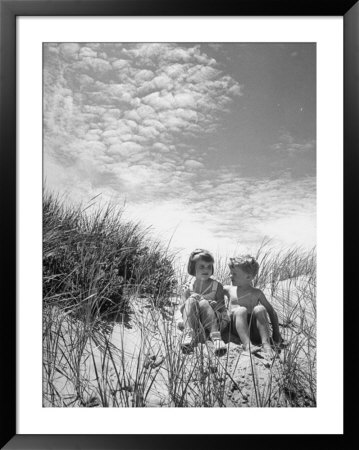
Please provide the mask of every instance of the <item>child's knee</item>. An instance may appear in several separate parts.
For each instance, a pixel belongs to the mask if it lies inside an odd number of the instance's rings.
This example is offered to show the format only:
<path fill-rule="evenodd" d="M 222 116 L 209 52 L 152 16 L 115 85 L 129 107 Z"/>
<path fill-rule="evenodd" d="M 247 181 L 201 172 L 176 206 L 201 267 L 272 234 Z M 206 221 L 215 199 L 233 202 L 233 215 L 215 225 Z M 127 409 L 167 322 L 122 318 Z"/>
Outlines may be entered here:
<path fill-rule="evenodd" d="M 191 296 L 186 300 L 185 305 L 188 309 L 189 306 L 191 308 L 195 306 L 197 302 L 197 300 L 195 296 Z"/>
<path fill-rule="evenodd" d="M 253 308 L 253 313 L 257 318 L 260 317 L 266 318 L 266 308 L 262 305 L 258 305 Z"/>
<path fill-rule="evenodd" d="M 206 310 L 211 309 L 211 307 L 209 301 L 205 299 L 203 299 L 198 302 L 198 303 L 200 310 Z"/>
<path fill-rule="evenodd" d="M 247 309 L 245 307 L 239 306 L 234 309 L 231 314 L 232 314 L 235 319 L 238 318 L 247 318 Z"/>
<path fill-rule="evenodd" d="M 198 303 L 195 298 L 193 298 L 189 297 L 185 302 L 183 305 L 182 314 L 182 316 L 189 316 L 193 317 L 197 315 L 198 313 Z"/>

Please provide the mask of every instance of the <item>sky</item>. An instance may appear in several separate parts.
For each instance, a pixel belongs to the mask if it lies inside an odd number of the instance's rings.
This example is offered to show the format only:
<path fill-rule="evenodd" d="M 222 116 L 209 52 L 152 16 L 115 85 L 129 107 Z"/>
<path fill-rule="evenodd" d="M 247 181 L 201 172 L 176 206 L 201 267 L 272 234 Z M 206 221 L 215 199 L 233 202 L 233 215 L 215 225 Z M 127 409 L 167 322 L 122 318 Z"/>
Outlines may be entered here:
<path fill-rule="evenodd" d="M 264 238 L 270 238 L 273 245 L 283 248 L 299 247 L 310 249 L 316 244 L 316 44 L 301 43 L 48 43 L 44 45 L 43 70 L 43 121 L 44 183 L 48 190 L 66 197 L 68 202 L 87 204 L 94 196 L 102 204 L 109 202 L 125 210 L 124 217 L 149 227 L 153 235 L 185 258 L 194 248 L 203 247 L 222 257 L 256 250 Z"/>

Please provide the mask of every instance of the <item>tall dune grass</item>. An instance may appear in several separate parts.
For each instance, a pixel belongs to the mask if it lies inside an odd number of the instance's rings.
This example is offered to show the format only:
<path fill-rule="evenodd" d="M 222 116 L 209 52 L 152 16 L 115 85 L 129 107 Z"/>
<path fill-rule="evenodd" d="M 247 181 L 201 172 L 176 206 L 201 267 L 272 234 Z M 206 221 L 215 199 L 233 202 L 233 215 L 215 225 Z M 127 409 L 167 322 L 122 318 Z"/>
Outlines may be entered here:
<path fill-rule="evenodd" d="M 140 295 L 148 295 L 157 301 L 166 301 L 176 285 L 175 274 L 172 265 L 173 258 L 160 243 L 150 239 L 147 230 L 132 222 L 122 221 L 122 210 L 111 206 L 95 210 L 90 214 L 86 214 L 87 207 L 66 207 L 54 196 L 45 192 L 43 203 L 43 297 L 45 305 L 53 303 L 68 307 L 80 312 L 82 318 L 86 315 L 97 317 L 104 313 L 110 313 L 114 311 L 125 311 L 128 307 L 128 292 L 135 289 Z"/>
<path fill-rule="evenodd" d="M 178 407 L 214 407 L 243 406 L 251 395 L 256 407 L 299 406 L 316 406 L 316 273 L 315 250 L 306 252 L 296 249 L 280 252 L 272 251 L 269 241 L 263 244 L 256 255 L 261 267 L 255 282 L 266 294 L 278 313 L 282 335 L 287 345 L 280 350 L 279 365 L 273 363 L 269 370 L 270 375 L 264 385 L 259 383 L 253 366 L 251 392 L 245 391 L 235 375 L 235 366 L 240 363 L 241 353 L 238 346 L 231 344 L 232 360 L 227 356 L 217 359 L 209 342 L 197 346 L 192 354 L 184 355 L 180 347 L 180 333 L 177 328 L 174 313 L 181 286 L 188 279 L 185 270 L 174 266 L 174 256 L 161 244 L 150 239 L 148 232 L 136 224 L 122 221 L 122 211 L 109 207 L 90 213 L 83 207 L 67 207 L 51 194 L 44 194 L 43 265 L 43 406 L 82 407 L 142 407 L 149 406 Z M 216 261 L 216 278 L 225 284 L 229 283 L 226 257 Z M 127 345 L 131 328 L 136 330 L 140 342 L 135 350 Z"/>

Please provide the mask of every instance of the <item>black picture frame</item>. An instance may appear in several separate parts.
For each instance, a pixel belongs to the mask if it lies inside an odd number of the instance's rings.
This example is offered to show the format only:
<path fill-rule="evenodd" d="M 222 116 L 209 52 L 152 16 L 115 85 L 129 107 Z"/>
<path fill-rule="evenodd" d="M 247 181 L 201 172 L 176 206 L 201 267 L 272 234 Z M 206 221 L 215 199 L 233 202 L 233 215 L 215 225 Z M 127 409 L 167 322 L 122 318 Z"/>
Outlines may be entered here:
<path fill-rule="evenodd" d="M 16 252 L 17 209 L 16 148 L 16 17 L 21 16 L 342 16 L 344 20 L 344 183 L 345 232 L 350 239 L 345 240 L 344 255 L 348 258 L 355 248 L 358 225 L 355 212 L 356 201 L 355 184 L 359 167 L 358 135 L 359 125 L 359 62 L 358 58 L 359 40 L 359 6 L 357 0 L 343 0 L 334 2 L 305 0 L 294 2 L 279 0 L 249 0 L 233 2 L 228 1 L 200 3 L 186 0 L 54 0 L 0 0 L 1 59 L 0 138 L 0 178 L 3 208 L 1 251 L 3 266 L 1 273 L 3 291 L 1 303 L 2 309 L 1 341 L 2 345 L 2 395 L 1 448 L 12 449 L 47 449 L 51 448 L 104 449 L 122 448 L 127 449 L 165 449 L 202 447 L 203 443 L 208 448 L 218 448 L 229 445 L 266 445 L 275 440 L 276 447 L 293 445 L 293 435 L 230 435 L 226 434 L 206 435 L 18 435 L 16 429 Z M 336 448 L 349 448 L 356 415 L 352 414 L 346 416 L 343 435 L 295 435 L 295 444 L 314 446 L 319 439 L 328 438 L 328 444 Z M 350 303 L 345 306 L 346 342 L 350 342 L 354 325 L 354 307 Z M 351 291 L 356 266 L 354 262 L 344 273 L 344 283 L 347 293 Z M 350 349 L 347 344 L 344 352 L 346 377 L 355 376 L 357 370 L 351 366 Z M 349 388 L 345 392 L 345 407 L 354 402 Z M 352 358 L 356 358 L 356 345 Z"/>

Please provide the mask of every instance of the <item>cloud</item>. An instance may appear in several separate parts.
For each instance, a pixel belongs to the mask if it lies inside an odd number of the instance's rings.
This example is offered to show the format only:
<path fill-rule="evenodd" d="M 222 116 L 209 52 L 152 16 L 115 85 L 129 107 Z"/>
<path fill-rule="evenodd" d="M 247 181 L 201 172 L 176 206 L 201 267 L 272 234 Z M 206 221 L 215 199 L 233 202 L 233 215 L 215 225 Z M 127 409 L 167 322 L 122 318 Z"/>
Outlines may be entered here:
<path fill-rule="evenodd" d="M 309 216 L 307 211 L 304 213 L 295 213 L 287 217 L 282 217 L 268 221 L 258 225 L 259 230 L 265 235 L 270 236 L 275 240 L 280 240 L 282 244 L 290 247 L 294 244 L 300 246 L 304 244 L 307 247 L 314 247 L 316 244 L 316 216 L 314 210 Z"/>
<path fill-rule="evenodd" d="M 294 176 L 303 176 L 303 174 L 310 176 L 315 176 L 316 170 L 316 139 L 303 139 L 295 138 L 291 133 L 284 129 L 280 130 L 278 141 L 270 146 L 268 149 L 268 166 L 272 168 L 277 173 L 289 173 Z"/>
<path fill-rule="evenodd" d="M 85 139 L 89 131 L 113 150 L 114 138 L 123 141 L 132 140 L 150 148 L 157 143 L 167 144 L 179 142 L 181 133 L 190 138 L 213 132 L 220 123 L 221 114 L 225 113 L 227 106 L 240 90 L 238 83 L 215 67 L 216 63 L 214 59 L 201 52 L 197 46 L 183 48 L 173 44 L 130 44 L 126 46 L 119 44 L 99 44 L 91 46 L 87 44 L 46 44 L 45 49 L 44 85 L 45 89 L 45 133 L 48 146 L 45 150 L 51 153 L 51 144 L 57 146 L 61 135 L 70 136 L 73 143 L 78 139 Z M 116 136 L 108 133 L 114 130 L 118 131 Z"/>
<path fill-rule="evenodd" d="M 313 140 L 303 140 L 300 142 L 296 142 L 294 137 L 287 131 L 282 131 L 280 135 L 277 143 L 272 145 L 271 149 L 278 152 L 291 154 L 292 155 L 296 154 L 297 155 L 304 154 L 308 153 L 315 154 L 316 146 L 316 141 L 312 139 Z"/>
<path fill-rule="evenodd" d="M 192 169 L 195 170 L 205 167 L 204 166 L 201 162 L 195 160 L 189 159 L 184 162 L 184 164 L 186 168 L 192 170 Z"/>
<path fill-rule="evenodd" d="M 242 88 L 238 81 L 221 70 L 216 60 L 206 54 L 199 45 L 155 44 L 88 44 L 44 44 L 44 170 L 51 187 L 59 191 L 68 190 L 73 198 L 78 200 L 101 193 L 103 199 L 127 200 L 130 215 L 147 220 L 159 231 L 165 227 L 172 232 L 175 228 L 181 237 L 176 239 L 177 245 L 187 234 L 188 242 L 203 243 L 205 239 L 228 246 L 242 241 L 257 242 L 265 233 L 281 230 L 287 241 L 297 228 L 291 226 L 290 218 L 311 217 L 315 214 L 315 180 L 313 176 L 297 179 L 287 170 L 289 158 L 299 158 L 315 152 L 315 141 L 298 142 L 283 129 L 277 141 L 267 152 L 280 156 L 269 162 L 282 171 L 279 179 L 252 178 L 241 172 L 239 164 L 226 165 L 218 158 L 214 169 L 211 157 L 219 153 L 219 144 L 215 142 L 217 132 L 225 126 L 231 105 L 241 101 Z M 310 227 L 310 219 L 303 230 Z"/>
<path fill-rule="evenodd" d="M 92 49 L 88 47 L 81 47 L 79 50 L 79 56 L 80 58 L 89 57 L 96 58 L 97 56 L 97 52 Z"/>
<path fill-rule="evenodd" d="M 316 186 L 314 177 L 300 180 L 296 180 L 287 176 L 276 180 L 264 179 L 242 178 L 233 179 L 232 175 L 226 169 L 216 177 L 212 174 L 207 172 L 205 181 L 201 181 L 196 187 L 196 193 L 191 197 L 191 201 L 196 205 L 196 215 L 199 222 L 209 222 L 213 224 L 217 237 L 229 239 L 234 236 L 238 236 L 238 240 L 249 241 L 258 241 L 271 231 L 275 231 L 275 227 L 270 224 L 283 223 L 282 231 L 285 224 L 290 222 L 291 218 L 308 216 L 315 217 L 316 203 Z M 294 229 L 289 227 L 285 235 L 291 235 L 295 242 Z M 312 230 L 303 227 L 302 234 L 308 231 L 312 239 Z M 278 226 L 277 232 L 278 234 L 280 229 Z"/>
<path fill-rule="evenodd" d="M 80 45 L 76 43 L 64 43 L 59 45 L 59 50 L 64 59 L 68 61 L 74 60 L 78 60 L 79 56 Z"/>
<path fill-rule="evenodd" d="M 132 155 L 140 153 L 143 149 L 143 147 L 135 142 L 131 141 L 127 141 L 122 143 L 112 145 L 108 148 L 107 153 L 108 154 L 112 156 L 116 156 L 120 157 L 127 158 L 131 157 Z"/>
<path fill-rule="evenodd" d="M 236 251 L 257 251 L 260 241 L 269 236 L 273 239 L 273 244 L 286 247 L 301 245 L 310 249 L 316 244 L 315 187 L 315 180 L 293 180 L 288 178 L 275 181 L 268 180 L 239 179 L 221 184 L 221 179 L 227 179 L 229 173 L 225 169 L 216 180 L 207 173 L 205 180 L 198 182 L 194 189 L 184 189 L 184 183 L 177 184 L 178 196 L 160 201 L 145 197 L 134 205 L 129 204 L 126 214 L 132 219 L 141 220 L 146 224 L 151 224 L 155 235 L 165 242 L 171 241 L 172 247 L 180 251 L 181 256 L 185 259 L 193 248 L 202 246 L 221 256 L 231 255 Z M 174 178 L 167 186 L 169 192 L 176 188 Z"/>

